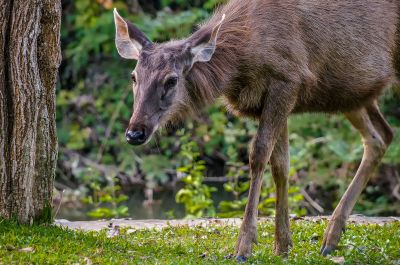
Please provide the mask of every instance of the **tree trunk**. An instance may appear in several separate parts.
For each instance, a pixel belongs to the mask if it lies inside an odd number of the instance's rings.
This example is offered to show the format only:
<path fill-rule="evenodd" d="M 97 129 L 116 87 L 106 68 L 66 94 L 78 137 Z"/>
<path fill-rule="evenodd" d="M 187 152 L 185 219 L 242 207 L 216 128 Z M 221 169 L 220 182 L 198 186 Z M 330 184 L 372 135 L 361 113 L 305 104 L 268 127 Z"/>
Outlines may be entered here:
<path fill-rule="evenodd" d="M 61 57 L 60 52 L 60 38 L 61 4 L 60 0 L 0 0 L 0 138 L 0 217 L 7 218 L 14 218 L 23 223 L 42 222 L 47 222 L 51 220 L 51 209 L 53 186 L 57 154 L 57 142 L 55 122 L 55 84 Z"/>

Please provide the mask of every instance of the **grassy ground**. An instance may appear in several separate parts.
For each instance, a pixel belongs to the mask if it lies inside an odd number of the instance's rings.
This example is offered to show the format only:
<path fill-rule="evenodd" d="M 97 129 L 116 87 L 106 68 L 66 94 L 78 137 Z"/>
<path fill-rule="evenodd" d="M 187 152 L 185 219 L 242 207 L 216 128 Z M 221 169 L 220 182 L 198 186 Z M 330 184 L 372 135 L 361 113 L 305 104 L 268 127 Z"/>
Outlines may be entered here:
<path fill-rule="evenodd" d="M 233 264 L 235 260 L 229 257 L 233 251 L 238 229 L 234 227 L 210 227 L 204 228 L 172 227 L 161 230 L 122 230 L 120 235 L 111 238 L 107 238 L 107 232 L 77 232 L 56 227 L 40 226 L 28 227 L 0 220 L 0 264 L 70 264 L 74 263 L 87 264 Z M 336 258 L 319 256 L 319 250 L 323 230 L 326 226 L 326 222 L 292 221 L 292 225 L 294 246 L 287 260 L 274 256 L 272 251 L 274 235 L 272 222 L 263 222 L 259 224 L 259 243 L 254 249 L 254 255 L 247 261 L 252 264 L 334 264 L 333 260 L 344 260 L 345 264 L 400 264 L 400 222 L 391 223 L 383 226 L 375 225 L 349 225 L 341 241 L 342 247 L 333 254 Z"/>

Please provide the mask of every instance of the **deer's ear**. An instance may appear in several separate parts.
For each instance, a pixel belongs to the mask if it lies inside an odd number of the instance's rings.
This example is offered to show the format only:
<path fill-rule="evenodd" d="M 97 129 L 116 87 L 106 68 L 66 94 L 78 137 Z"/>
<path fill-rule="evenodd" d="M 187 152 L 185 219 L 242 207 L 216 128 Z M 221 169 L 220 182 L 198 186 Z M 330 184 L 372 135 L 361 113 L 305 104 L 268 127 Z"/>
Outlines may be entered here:
<path fill-rule="evenodd" d="M 141 49 L 144 47 L 151 44 L 151 41 L 146 37 L 144 33 L 139 30 L 136 26 L 122 18 L 118 13 L 116 9 L 114 9 L 114 19 L 116 30 L 115 42 L 118 52 L 120 56 L 127 59 L 131 59 L 138 60 Z"/>
<path fill-rule="evenodd" d="M 199 32 L 198 34 L 194 34 L 192 39 L 191 46 L 191 51 L 193 58 L 193 63 L 198 62 L 206 62 L 210 61 L 216 49 L 216 47 L 219 31 L 223 22 L 225 18 L 225 14 L 223 14 L 222 18 L 219 23 L 215 26 L 211 32 Z"/>

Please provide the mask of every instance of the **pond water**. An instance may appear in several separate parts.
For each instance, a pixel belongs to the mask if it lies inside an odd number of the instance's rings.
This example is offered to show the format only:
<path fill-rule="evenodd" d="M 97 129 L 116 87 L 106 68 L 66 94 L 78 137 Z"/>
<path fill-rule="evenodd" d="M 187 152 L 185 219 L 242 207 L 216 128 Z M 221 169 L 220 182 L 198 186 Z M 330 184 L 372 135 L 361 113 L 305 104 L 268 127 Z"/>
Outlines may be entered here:
<path fill-rule="evenodd" d="M 126 194 L 130 198 L 125 204 L 129 209 L 129 216 L 126 218 L 139 219 L 168 219 L 169 217 L 167 213 L 172 210 L 175 218 L 183 218 L 185 215 L 184 206 L 176 203 L 175 196 L 178 190 L 166 190 L 154 193 L 154 199 L 155 203 L 148 205 L 144 204 L 145 198 L 143 190 L 139 189 L 135 189 Z M 66 219 L 71 221 L 86 220 L 90 220 L 92 219 L 86 215 L 92 208 L 86 205 L 82 207 L 71 208 L 61 207 L 57 215 L 57 219 Z M 220 202 L 226 200 L 234 200 L 233 195 L 225 191 L 221 182 L 216 184 L 209 184 L 209 185 L 217 188 L 217 191 L 213 193 L 213 199 L 216 208 Z"/>

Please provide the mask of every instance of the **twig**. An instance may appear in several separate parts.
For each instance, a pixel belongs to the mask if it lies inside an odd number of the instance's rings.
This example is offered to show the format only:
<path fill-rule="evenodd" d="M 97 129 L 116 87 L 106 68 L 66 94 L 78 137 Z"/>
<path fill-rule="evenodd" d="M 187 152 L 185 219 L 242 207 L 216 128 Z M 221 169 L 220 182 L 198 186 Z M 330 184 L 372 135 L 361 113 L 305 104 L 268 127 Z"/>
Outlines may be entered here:
<path fill-rule="evenodd" d="M 60 200 L 55 213 L 53 217 L 53 219 L 56 219 L 57 216 L 61 206 L 63 198 L 64 190 L 62 190 L 60 196 Z"/>
<path fill-rule="evenodd" d="M 394 188 L 392 192 L 393 196 L 397 199 L 400 200 L 400 177 L 397 171 L 395 171 L 396 178 L 398 182 L 398 183 Z"/>
<path fill-rule="evenodd" d="M 109 176 L 115 176 L 113 175 L 119 176 L 121 180 L 123 175 L 124 176 L 121 172 L 116 166 L 104 165 L 100 164 L 97 162 L 86 157 L 85 157 L 77 152 L 64 148 L 60 148 L 62 152 L 66 154 L 71 157 L 75 157 L 82 163 L 86 166 L 94 169 L 102 173 L 107 179 L 107 181 L 111 181 L 110 180 Z M 133 185 L 145 185 L 145 184 L 144 180 L 134 177 L 129 177 L 129 183 Z"/>
<path fill-rule="evenodd" d="M 324 213 L 324 209 L 316 202 L 312 199 L 308 193 L 303 189 L 301 189 L 301 193 L 307 202 L 315 209 L 320 213 Z"/>
<path fill-rule="evenodd" d="M 400 184 L 397 184 L 394 188 L 392 192 L 393 196 L 399 200 L 400 200 L 400 191 L 399 193 L 400 189 Z"/>
<path fill-rule="evenodd" d="M 121 101 L 118 103 L 112 115 L 109 123 L 105 131 L 104 139 L 108 139 L 109 138 L 111 134 L 112 128 L 114 126 L 115 122 L 119 115 L 120 111 L 124 104 L 125 99 L 126 99 L 129 94 L 130 90 L 126 90 L 122 97 Z M 102 143 L 97 154 L 96 158 L 97 162 L 100 162 L 103 156 L 105 145 L 106 144 Z"/>
<path fill-rule="evenodd" d="M 77 152 L 68 149 L 62 148 L 61 149 L 63 153 L 65 153 L 69 154 L 72 156 L 78 157 L 81 162 L 87 166 L 88 166 L 97 170 L 104 173 L 106 175 L 116 174 L 120 171 L 119 170 L 117 167 L 113 166 L 108 166 L 100 164 L 99 163 L 88 158 L 82 155 Z"/>

